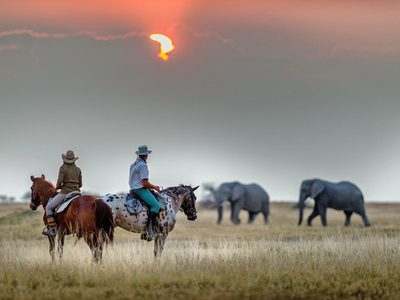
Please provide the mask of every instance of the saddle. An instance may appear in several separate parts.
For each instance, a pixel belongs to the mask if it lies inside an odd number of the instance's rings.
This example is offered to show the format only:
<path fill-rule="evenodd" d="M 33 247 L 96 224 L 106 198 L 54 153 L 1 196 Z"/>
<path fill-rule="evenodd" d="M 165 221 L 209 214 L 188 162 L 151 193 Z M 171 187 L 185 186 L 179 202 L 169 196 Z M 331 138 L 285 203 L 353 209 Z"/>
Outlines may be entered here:
<path fill-rule="evenodd" d="M 55 210 L 56 215 L 58 213 L 59 213 L 63 212 L 73 201 L 76 198 L 82 195 L 80 192 L 78 192 L 74 191 L 67 194 L 64 200 Z"/>
<path fill-rule="evenodd" d="M 132 189 L 126 196 L 126 207 L 129 213 L 134 214 L 138 214 L 144 210 L 145 209 L 149 210 L 150 208 L 148 204 L 142 200 L 140 198 Z M 166 202 L 164 196 L 160 194 L 153 191 L 150 192 L 155 196 L 160 205 L 160 210 L 165 210 L 166 206 Z"/>

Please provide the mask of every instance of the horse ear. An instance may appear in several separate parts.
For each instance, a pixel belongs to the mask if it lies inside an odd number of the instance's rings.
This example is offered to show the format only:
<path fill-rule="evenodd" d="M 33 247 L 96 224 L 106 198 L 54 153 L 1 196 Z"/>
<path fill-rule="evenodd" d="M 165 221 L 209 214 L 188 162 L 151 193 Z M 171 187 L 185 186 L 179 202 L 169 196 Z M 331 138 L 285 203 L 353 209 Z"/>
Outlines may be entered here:
<path fill-rule="evenodd" d="M 43 175 L 41 175 L 42 179 L 45 179 L 45 175 L 41 174 Z"/>
<path fill-rule="evenodd" d="M 198 186 L 197 186 L 193 188 L 192 187 L 192 191 L 194 191 L 198 189 L 200 187 Z"/>
<path fill-rule="evenodd" d="M 33 175 L 31 175 L 30 178 L 33 183 L 35 179 Z"/>

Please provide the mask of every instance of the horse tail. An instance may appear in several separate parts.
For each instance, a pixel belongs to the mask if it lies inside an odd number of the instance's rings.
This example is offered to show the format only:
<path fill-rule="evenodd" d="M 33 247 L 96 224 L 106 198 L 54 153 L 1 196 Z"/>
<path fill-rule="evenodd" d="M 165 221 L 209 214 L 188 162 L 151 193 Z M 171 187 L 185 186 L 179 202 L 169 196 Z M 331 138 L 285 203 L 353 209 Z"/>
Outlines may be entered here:
<path fill-rule="evenodd" d="M 101 238 L 106 241 L 107 244 L 113 242 L 114 226 L 112 211 L 110 207 L 103 201 L 100 199 L 96 199 L 95 202 L 96 228 L 100 229 Z"/>

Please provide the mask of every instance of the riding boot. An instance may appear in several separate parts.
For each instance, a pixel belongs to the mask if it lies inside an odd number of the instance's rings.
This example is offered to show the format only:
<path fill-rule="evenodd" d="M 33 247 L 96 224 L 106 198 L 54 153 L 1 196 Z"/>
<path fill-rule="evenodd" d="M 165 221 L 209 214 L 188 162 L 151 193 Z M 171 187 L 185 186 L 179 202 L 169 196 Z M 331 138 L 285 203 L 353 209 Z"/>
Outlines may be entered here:
<path fill-rule="evenodd" d="M 157 223 L 157 219 L 158 213 L 152 212 L 150 210 L 149 214 L 147 226 L 147 241 L 151 241 L 154 238 L 158 237 L 158 231 L 156 227 Z"/>
<path fill-rule="evenodd" d="M 52 216 L 47 216 L 47 225 L 42 232 L 42 234 L 47 235 L 53 237 L 56 235 L 56 225 L 55 218 Z"/>
<path fill-rule="evenodd" d="M 140 238 L 143 240 L 151 241 L 153 239 L 148 236 L 148 229 L 151 224 L 150 223 L 151 221 L 150 212 L 149 212 L 146 224 L 146 227 L 144 232 L 142 231 Z"/>
<path fill-rule="evenodd" d="M 152 212 L 149 211 L 148 213 L 146 225 L 145 231 L 141 233 L 140 239 L 141 238 L 143 240 L 152 241 L 152 234 L 150 232 L 152 227 L 152 223 L 153 221 L 151 215 Z"/>

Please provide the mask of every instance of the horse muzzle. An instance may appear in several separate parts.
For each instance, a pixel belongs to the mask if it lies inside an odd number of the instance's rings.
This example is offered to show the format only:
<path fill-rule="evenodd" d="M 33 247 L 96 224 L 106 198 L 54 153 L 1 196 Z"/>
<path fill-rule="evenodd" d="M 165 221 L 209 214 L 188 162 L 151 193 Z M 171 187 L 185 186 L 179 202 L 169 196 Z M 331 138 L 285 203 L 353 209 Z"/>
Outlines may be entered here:
<path fill-rule="evenodd" d="M 189 221 L 193 221 L 197 219 L 197 214 L 195 213 L 188 215 L 187 218 Z"/>
<path fill-rule="evenodd" d="M 31 210 L 35 211 L 38 207 L 39 206 L 37 206 L 31 202 L 30 205 Z"/>

